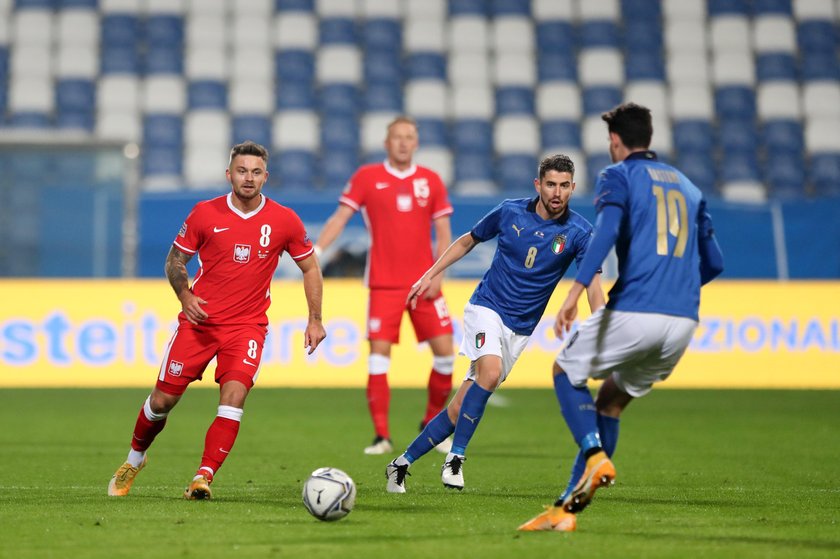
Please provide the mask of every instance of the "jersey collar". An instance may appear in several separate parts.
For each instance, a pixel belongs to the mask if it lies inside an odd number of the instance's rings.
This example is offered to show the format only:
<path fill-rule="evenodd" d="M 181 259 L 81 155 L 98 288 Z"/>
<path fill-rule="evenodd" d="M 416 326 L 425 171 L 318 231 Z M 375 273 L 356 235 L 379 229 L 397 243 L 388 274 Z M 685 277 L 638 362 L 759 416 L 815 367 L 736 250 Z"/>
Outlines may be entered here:
<path fill-rule="evenodd" d="M 401 180 L 406 178 L 416 173 L 417 166 L 413 161 L 410 167 L 404 171 L 400 171 L 390 165 L 389 161 L 386 159 L 384 162 L 384 167 L 386 171 L 391 175 Z"/>
<path fill-rule="evenodd" d="M 239 216 L 244 219 L 248 219 L 253 216 L 260 212 L 261 209 L 265 206 L 267 198 L 264 194 L 261 194 L 261 201 L 259 206 L 254 210 L 252 212 L 246 213 L 243 212 L 234 206 L 232 202 L 232 192 L 227 194 L 226 199 L 229 209 Z"/>
<path fill-rule="evenodd" d="M 657 155 L 654 151 L 650 150 L 646 150 L 644 151 L 638 151 L 632 153 L 626 157 L 625 161 L 638 159 L 655 161 L 658 160 Z"/>

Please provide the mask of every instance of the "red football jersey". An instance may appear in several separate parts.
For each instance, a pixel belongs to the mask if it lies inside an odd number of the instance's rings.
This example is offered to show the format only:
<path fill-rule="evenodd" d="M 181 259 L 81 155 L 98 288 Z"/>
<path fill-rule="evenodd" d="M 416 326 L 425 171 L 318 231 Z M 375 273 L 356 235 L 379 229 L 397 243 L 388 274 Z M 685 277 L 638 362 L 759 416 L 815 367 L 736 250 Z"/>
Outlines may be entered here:
<path fill-rule="evenodd" d="M 193 281 L 192 292 L 208 302 L 203 308 L 209 316 L 205 325 L 230 324 L 268 324 L 266 312 L 270 305 L 270 283 L 283 252 L 287 252 L 296 261 L 306 258 L 313 252 L 313 245 L 306 232 L 302 222 L 295 212 L 263 196 L 260 208 L 246 215 L 232 205 L 230 194 L 195 204 L 173 243 L 179 250 L 187 254 L 198 254 L 200 268 Z M 186 319 L 181 312 L 180 319 Z"/>
<path fill-rule="evenodd" d="M 366 281 L 370 288 L 400 288 L 411 287 L 434 262 L 431 236 L 432 220 L 453 213 L 444 184 L 435 172 L 425 167 L 413 165 L 403 173 L 395 169 L 386 162 L 361 166 L 351 178 L 338 202 L 362 212 L 371 238 L 371 246 L 367 262 Z"/>

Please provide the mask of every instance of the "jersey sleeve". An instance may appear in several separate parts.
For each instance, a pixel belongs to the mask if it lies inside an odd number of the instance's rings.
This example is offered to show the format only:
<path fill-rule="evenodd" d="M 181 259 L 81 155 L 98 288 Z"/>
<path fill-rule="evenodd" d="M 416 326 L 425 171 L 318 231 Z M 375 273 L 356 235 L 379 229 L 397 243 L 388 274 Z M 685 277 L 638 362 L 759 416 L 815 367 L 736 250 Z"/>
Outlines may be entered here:
<path fill-rule="evenodd" d="M 606 205 L 614 205 L 626 209 L 628 197 L 628 187 L 625 175 L 619 171 L 618 167 L 612 166 L 604 169 L 599 175 L 596 184 L 595 208 L 597 213 L 600 213 Z"/>
<path fill-rule="evenodd" d="M 500 231 L 500 226 L 504 202 L 497 206 L 487 214 L 472 228 L 471 233 L 472 237 L 479 242 L 484 242 L 498 235 Z"/>
<path fill-rule="evenodd" d="M 287 238 L 286 251 L 294 261 L 298 261 L 307 257 L 314 252 L 313 243 L 308 235 L 302 222 L 298 215 L 290 210 L 286 218 L 287 222 L 286 226 L 289 230 L 289 234 Z"/>
<path fill-rule="evenodd" d="M 365 177 L 365 173 L 361 170 L 357 170 L 349 180 L 339 198 L 339 203 L 347 206 L 358 212 L 365 203 L 365 195 L 369 181 Z"/>
<path fill-rule="evenodd" d="M 196 253 L 204 242 L 203 226 L 201 215 L 200 206 L 196 205 L 187 217 L 174 240 L 173 245 L 183 252 L 192 255 Z"/>
<path fill-rule="evenodd" d="M 432 219 L 436 219 L 453 213 L 454 211 L 449 199 L 447 190 L 441 179 L 436 173 L 432 173 L 430 177 L 430 182 L 432 189 L 433 196 L 432 207 Z"/>

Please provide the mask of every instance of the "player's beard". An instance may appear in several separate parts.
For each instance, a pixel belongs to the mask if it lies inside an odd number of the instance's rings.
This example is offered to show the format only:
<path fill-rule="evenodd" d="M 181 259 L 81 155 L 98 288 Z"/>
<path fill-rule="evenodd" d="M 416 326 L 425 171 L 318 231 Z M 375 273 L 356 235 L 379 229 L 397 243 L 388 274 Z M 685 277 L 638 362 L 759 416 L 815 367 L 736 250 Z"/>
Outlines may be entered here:
<path fill-rule="evenodd" d="M 545 200 L 541 198 L 540 201 L 542 203 L 544 208 L 550 219 L 556 219 L 562 216 L 565 212 L 568 205 L 567 202 L 565 205 L 560 199 L 560 205 L 559 210 L 554 210 L 550 204 L 551 199 Z"/>

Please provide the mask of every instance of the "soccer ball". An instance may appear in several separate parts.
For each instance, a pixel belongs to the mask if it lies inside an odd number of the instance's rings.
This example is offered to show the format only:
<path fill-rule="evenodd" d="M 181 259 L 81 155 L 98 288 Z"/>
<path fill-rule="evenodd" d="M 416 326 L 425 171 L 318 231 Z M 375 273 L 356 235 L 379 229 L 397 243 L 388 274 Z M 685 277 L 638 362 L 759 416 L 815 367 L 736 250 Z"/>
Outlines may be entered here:
<path fill-rule="evenodd" d="M 355 504 L 356 488 L 352 479 L 343 471 L 336 468 L 325 467 L 314 470 L 303 486 L 302 498 L 306 508 L 312 515 L 320 520 L 329 521 L 339 520 L 349 514 Z"/>

